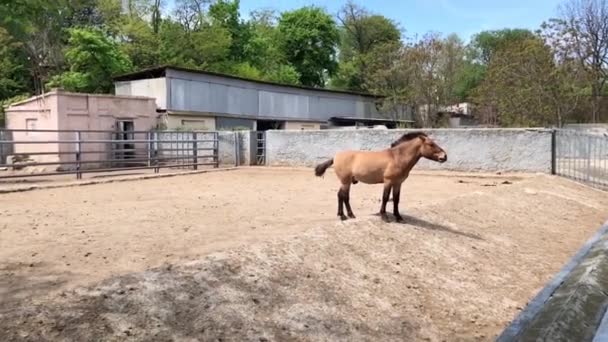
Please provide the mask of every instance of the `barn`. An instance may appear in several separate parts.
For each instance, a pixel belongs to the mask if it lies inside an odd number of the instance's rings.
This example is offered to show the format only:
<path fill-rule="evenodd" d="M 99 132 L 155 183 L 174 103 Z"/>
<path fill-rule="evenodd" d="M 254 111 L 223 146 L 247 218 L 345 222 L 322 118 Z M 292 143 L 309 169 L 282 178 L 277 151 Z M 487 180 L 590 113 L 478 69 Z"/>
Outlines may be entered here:
<path fill-rule="evenodd" d="M 120 76 L 114 78 L 116 95 L 144 96 L 156 98 L 157 107 L 168 129 L 225 130 L 241 129 L 262 131 L 270 129 L 304 130 L 326 128 L 338 122 L 342 125 L 347 121 L 349 125 L 383 119 L 377 108 L 377 104 L 381 97 L 370 94 L 295 86 L 242 78 L 222 74 L 171 66 L 162 66 Z M 396 120 L 388 120 L 389 125 Z"/>

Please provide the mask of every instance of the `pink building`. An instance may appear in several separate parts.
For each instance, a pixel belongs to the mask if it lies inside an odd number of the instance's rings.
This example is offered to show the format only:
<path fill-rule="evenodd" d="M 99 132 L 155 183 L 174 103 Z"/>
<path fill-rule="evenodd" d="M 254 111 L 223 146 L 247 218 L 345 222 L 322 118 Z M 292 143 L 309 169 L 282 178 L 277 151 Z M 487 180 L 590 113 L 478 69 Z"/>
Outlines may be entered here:
<path fill-rule="evenodd" d="M 11 130 L 25 129 L 30 130 L 54 130 L 109 131 L 118 133 L 122 131 L 147 131 L 156 127 L 158 120 L 155 99 L 141 96 L 121 96 L 94 94 L 71 93 L 60 90 L 54 90 L 43 95 L 30 98 L 12 105 L 6 109 L 6 129 Z M 13 145 L 13 153 L 33 153 L 27 158 L 38 162 L 75 162 L 77 144 L 50 143 L 18 144 Z M 13 141 L 39 141 L 76 140 L 77 132 L 13 132 Z M 90 143 L 81 145 L 83 151 L 100 152 L 83 154 L 81 160 L 86 161 L 104 160 L 109 158 L 110 146 L 106 143 Z M 112 138 L 112 134 L 107 132 L 86 132 L 81 134 L 81 140 L 107 140 Z M 87 163 L 82 168 L 99 167 L 99 164 Z M 146 143 L 134 145 L 136 149 L 146 149 Z M 35 152 L 50 152 L 59 154 L 34 155 Z M 47 170 L 57 169 L 57 166 L 48 166 Z M 70 165 L 63 165 L 61 169 L 71 168 Z"/>

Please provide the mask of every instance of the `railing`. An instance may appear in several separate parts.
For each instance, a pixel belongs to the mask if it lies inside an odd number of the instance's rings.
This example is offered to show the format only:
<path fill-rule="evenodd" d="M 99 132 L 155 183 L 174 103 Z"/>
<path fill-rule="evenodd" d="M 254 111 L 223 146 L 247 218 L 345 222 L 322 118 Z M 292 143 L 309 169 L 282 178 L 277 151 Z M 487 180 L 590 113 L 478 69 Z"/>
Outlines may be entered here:
<path fill-rule="evenodd" d="M 12 139 L 0 139 L 0 150 L 5 156 L 0 162 L 0 178 L 13 178 L 67 174 L 76 174 L 77 179 L 81 179 L 83 174 L 88 173 L 151 169 L 158 173 L 163 168 L 198 169 L 199 166 L 219 166 L 218 150 L 218 132 L 137 131 L 128 131 L 120 132 L 97 130 L 0 130 L 0 138 L 10 136 Z M 42 170 L 30 170 L 42 167 Z M 19 172 L 25 169 L 30 172 Z"/>
<path fill-rule="evenodd" d="M 578 181 L 603 190 L 608 190 L 608 135 L 600 133 L 587 133 L 570 130 L 555 130 L 553 138 L 553 173 L 565 177 Z"/>

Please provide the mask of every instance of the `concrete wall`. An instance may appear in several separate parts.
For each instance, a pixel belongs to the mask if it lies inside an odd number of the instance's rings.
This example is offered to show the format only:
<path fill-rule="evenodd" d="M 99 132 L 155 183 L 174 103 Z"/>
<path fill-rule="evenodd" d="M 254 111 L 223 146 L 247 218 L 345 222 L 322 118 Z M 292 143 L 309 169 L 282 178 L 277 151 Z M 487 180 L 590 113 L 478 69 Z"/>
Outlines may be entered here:
<path fill-rule="evenodd" d="M 54 93 L 51 93 L 34 97 L 12 104 L 6 111 L 6 129 L 25 129 L 48 130 L 55 130 L 59 129 L 57 117 L 57 98 Z M 39 152 L 54 153 L 59 152 L 60 148 L 59 144 L 55 143 L 41 144 L 16 144 L 12 145 L 13 153 L 28 153 Z M 58 140 L 59 136 L 57 132 L 13 132 L 12 137 L 13 141 L 54 141 Z M 39 162 L 57 162 L 60 156 L 56 154 L 30 156 L 29 159 Z"/>
<path fill-rule="evenodd" d="M 164 77 L 158 78 L 137 80 L 122 82 L 115 82 L 115 91 L 116 95 L 139 96 L 143 96 L 155 98 L 157 107 L 163 109 L 167 109 L 167 96 L 168 98 L 167 79 Z"/>
<path fill-rule="evenodd" d="M 415 168 L 419 169 L 438 169 L 468 171 L 504 171 L 551 172 L 551 130 L 505 129 L 441 129 L 443 130 L 425 130 L 448 153 L 448 162 L 443 165 L 423 159 Z M 267 166 L 313 166 L 334 156 L 336 152 L 343 150 L 380 150 L 386 148 L 407 130 L 332 130 L 310 131 L 281 131 L 275 130 L 266 132 Z"/>
<path fill-rule="evenodd" d="M 319 123 L 309 122 L 287 121 L 285 124 L 285 130 L 320 130 L 321 126 L 321 124 Z"/>
<path fill-rule="evenodd" d="M 197 130 L 212 131 L 216 130 L 216 122 L 215 117 L 209 116 L 195 115 L 190 115 L 169 114 L 167 117 L 167 130 L 181 129 L 182 128 L 190 130 Z"/>

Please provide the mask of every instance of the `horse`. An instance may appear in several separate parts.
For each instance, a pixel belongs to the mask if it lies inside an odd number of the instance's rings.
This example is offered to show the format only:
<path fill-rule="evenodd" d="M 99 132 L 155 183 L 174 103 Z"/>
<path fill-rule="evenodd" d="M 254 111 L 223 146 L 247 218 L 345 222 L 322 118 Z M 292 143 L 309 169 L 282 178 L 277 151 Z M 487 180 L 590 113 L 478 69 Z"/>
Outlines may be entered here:
<path fill-rule="evenodd" d="M 447 153 L 423 132 L 412 132 L 405 134 L 391 144 L 390 148 L 378 151 L 340 151 L 331 159 L 320 164 L 315 167 L 315 175 L 320 178 L 325 174 L 326 170 L 333 165 L 336 174 L 341 184 L 338 194 L 338 215 L 342 221 L 347 220 L 347 216 L 344 215 L 343 206 L 346 206 L 348 218 L 356 218 L 350 206 L 350 186 L 359 182 L 367 184 L 384 184 L 380 214 L 384 221 L 388 221 L 386 207 L 392 189 L 394 207 L 392 211 L 397 222 L 402 222 L 403 219 L 399 212 L 399 206 L 401 185 L 408 177 L 411 170 L 422 157 L 444 164 L 447 160 Z"/>

